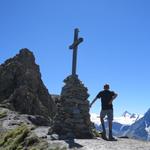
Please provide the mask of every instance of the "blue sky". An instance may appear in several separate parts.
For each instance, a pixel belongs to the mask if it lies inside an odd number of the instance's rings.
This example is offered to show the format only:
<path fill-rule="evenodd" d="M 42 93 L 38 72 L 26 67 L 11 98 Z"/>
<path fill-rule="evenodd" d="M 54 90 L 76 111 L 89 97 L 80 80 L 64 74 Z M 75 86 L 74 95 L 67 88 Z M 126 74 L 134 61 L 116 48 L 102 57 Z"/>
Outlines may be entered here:
<path fill-rule="evenodd" d="M 80 30 L 79 35 L 84 38 L 84 42 L 79 46 L 78 53 L 78 57 L 77 72 L 80 78 L 88 89 L 90 95 L 89 100 L 91 101 L 102 88 L 104 83 L 110 83 L 111 89 L 118 93 L 118 97 L 114 103 L 115 115 L 118 116 L 126 110 L 133 112 L 142 114 L 145 113 L 150 106 L 150 58 L 149 60 L 150 52 L 150 0 L 76 0 L 6 0 L 0 0 L 0 63 L 18 53 L 20 48 L 28 48 L 35 54 L 36 62 L 40 65 L 40 69 L 42 74 L 42 78 L 50 93 L 60 94 L 63 84 L 64 86 L 63 79 L 71 74 L 72 51 L 68 49 L 73 40 L 73 31 L 77 26 Z M 100 101 L 97 101 L 92 107 L 90 111 L 92 112 L 99 113 L 100 108 Z"/>

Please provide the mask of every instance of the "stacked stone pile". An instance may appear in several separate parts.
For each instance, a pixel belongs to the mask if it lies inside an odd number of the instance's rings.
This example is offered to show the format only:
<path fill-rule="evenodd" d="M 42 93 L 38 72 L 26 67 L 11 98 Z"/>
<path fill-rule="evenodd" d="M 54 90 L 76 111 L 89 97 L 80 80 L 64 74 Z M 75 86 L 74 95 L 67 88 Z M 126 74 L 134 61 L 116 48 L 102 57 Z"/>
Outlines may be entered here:
<path fill-rule="evenodd" d="M 87 94 L 87 89 L 78 78 L 78 76 L 73 76 L 71 75 L 64 80 L 65 85 L 64 86 L 62 89 L 61 96 L 59 100 L 58 102 L 57 100 L 57 109 L 58 109 L 55 117 L 53 125 L 50 131 L 49 132 L 50 134 L 54 133 L 58 134 L 60 139 L 68 138 L 72 137 L 77 138 L 92 138 L 91 125 L 89 111 L 89 102 L 87 99 L 89 96 L 88 92 Z"/>

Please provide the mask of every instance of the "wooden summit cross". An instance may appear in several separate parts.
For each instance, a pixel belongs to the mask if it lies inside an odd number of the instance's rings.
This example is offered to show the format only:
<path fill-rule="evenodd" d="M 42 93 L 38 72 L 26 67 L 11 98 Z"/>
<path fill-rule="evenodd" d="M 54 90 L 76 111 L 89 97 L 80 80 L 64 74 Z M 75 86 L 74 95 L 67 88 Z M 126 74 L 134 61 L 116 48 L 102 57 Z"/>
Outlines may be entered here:
<path fill-rule="evenodd" d="M 75 76 L 76 76 L 77 61 L 77 52 L 78 46 L 82 41 L 83 43 L 83 38 L 78 38 L 78 34 L 79 30 L 77 27 L 74 31 L 74 41 L 72 45 L 68 47 L 70 48 L 68 49 L 73 49 L 73 53 L 72 68 L 72 75 Z"/>

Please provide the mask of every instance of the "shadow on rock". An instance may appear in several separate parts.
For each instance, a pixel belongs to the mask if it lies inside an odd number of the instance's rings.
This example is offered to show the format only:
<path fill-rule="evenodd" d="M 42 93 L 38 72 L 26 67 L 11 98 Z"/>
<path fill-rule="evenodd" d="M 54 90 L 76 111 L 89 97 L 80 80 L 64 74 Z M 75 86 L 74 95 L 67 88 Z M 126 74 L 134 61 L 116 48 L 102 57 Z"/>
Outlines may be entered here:
<path fill-rule="evenodd" d="M 68 139 L 64 141 L 69 145 L 69 148 L 79 148 L 83 147 L 83 146 L 77 143 L 76 144 L 74 139 Z"/>

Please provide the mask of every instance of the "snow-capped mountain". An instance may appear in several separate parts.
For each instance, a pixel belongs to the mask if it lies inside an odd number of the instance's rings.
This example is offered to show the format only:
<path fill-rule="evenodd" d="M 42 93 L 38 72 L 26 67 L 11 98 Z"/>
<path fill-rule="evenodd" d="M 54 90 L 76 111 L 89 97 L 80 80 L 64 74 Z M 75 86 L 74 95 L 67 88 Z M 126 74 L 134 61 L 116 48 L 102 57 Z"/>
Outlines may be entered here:
<path fill-rule="evenodd" d="M 126 111 L 121 115 L 124 117 L 130 117 L 132 114 L 130 112 Z"/>
<path fill-rule="evenodd" d="M 142 117 L 144 117 L 142 115 L 134 114 L 135 113 L 132 114 L 127 111 L 125 111 L 122 115 L 121 117 L 114 117 L 113 123 L 118 123 L 124 125 L 130 125 L 134 123 L 134 122 L 138 120 Z M 99 115 L 98 115 L 95 113 L 91 113 L 91 121 L 95 123 L 96 125 L 100 125 L 100 119 Z"/>
<path fill-rule="evenodd" d="M 122 115 L 123 116 L 118 117 L 114 117 L 113 124 L 113 134 L 118 137 L 127 136 L 127 132 L 129 131 L 130 126 L 136 122 L 141 118 L 144 116 L 136 114 L 132 113 L 134 114 L 127 112 L 129 111 L 125 111 Z M 91 117 L 91 121 L 95 123 L 95 126 L 97 130 L 102 130 L 100 123 L 100 119 L 98 115 L 97 114 L 93 114 L 92 112 Z M 106 118 L 105 123 L 106 130 L 108 130 L 108 123 Z M 149 128 L 146 129 L 149 130 Z"/>
<path fill-rule="evenodd" d="M 127 112 L 129 111 L 125 111 L 122 115 L 121 117 L 114 117 L 114 121 L 112 122 L 116 122 L 124 125 L 130 125 L 134 123 L 136 121 L 142 117 L 144 116 L 138 114 L 132 113 L 134 114 Z"/>
<path fill-rule="evenodd" d="M 90 116 L 91 121 L 94 123 L 94 124 L 99 126 L 100 124 L 100 119 L 99 115 L 95 113 L 91 113 Z"/>
<path fill-rule="evenodd" d="M 138 139 L 143 140 L 150 141 L 150 108 L 144 115 L 144 116 L 136 114 L 132 114 L 127 111 L 125 111 L 121 117 L 115 117 L 113 123 L 113 134 L 119 137 L 126 137 Z M 100 119 L 98 115 L 96 114 L 91 114 L 91 121 L 95 123 L 95 127 L 99 130 L 101 130 L 100 121 Z M 106 120 L 105 123 L 106 130 L 108 130 L 108 124 Z"/>

